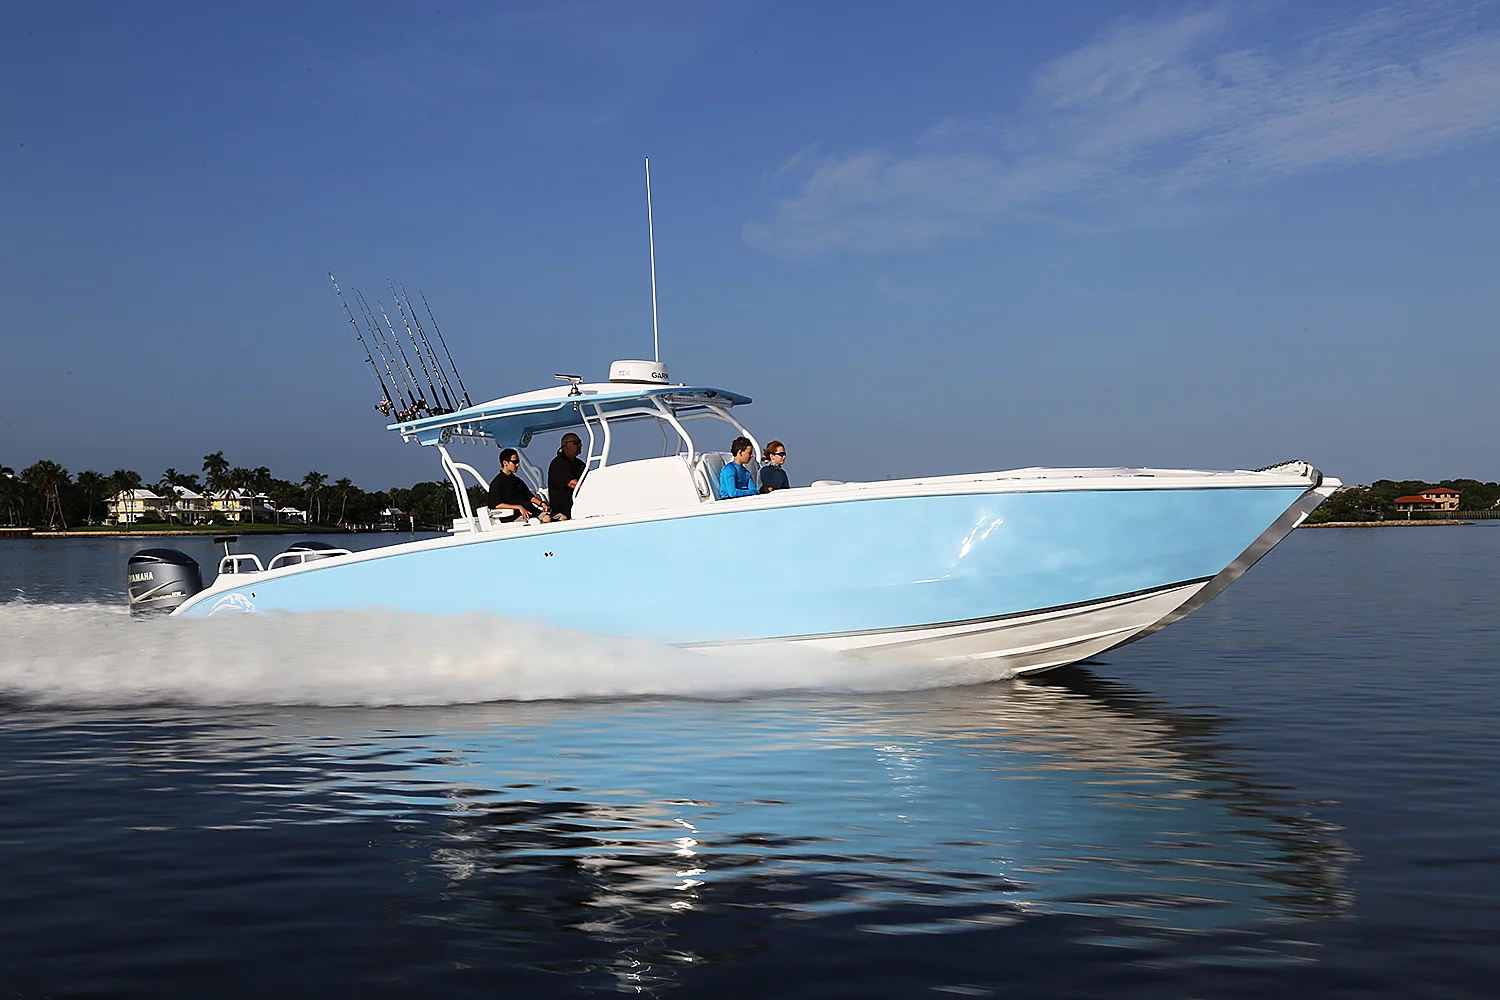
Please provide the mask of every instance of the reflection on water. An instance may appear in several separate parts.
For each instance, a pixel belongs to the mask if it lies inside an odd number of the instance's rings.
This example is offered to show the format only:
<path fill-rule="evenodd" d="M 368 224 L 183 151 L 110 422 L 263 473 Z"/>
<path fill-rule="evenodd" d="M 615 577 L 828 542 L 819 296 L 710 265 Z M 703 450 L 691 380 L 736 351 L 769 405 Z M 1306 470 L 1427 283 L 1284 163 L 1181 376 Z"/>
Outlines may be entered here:
<path fill-rule="evenodd" d="M 240 710 L 205 718 L 174 709 L 75 712 L 15 711 L 0 721 L 0 749 L 11 762 L 5 805 L 26 798 L 26 819 L 7 807 L 0 836 L 27 849 L 54 877 L 151 870 L 164 856 L 228 908 L 256 906 L 242 868 L 274 873 L 331 911 L 318 918 L 357 925 L 371 906 L 408 931 L 383 957 L 417 985 L 435 954 L 466 969 L 524 960 L 539 975 L 565 974 L 580 985 L 653 989 L 679 982 L 699 968 L 742 962 L 775 933 L 837 926 L 894 939 L 1016 927 L 1049 914 L 1108 919 L 1093 932 L 1123 941 L 1165 930 L 1191 932 L 1338 915 L 1350 907 L 1347 848 L 1294 791 L 1269 789 L 1222 758 L 1214 717 L 1177 712 L 1080 668 L 1047 679 L 897 695 L 779 697 L 747 702 L 663 700 L 507 703 L 428 708 Z M 8 927 L 10 942 L 57 961 L 98 930 L 87 893 L 53 894 L 24 880 L 9 895 L 32 908 L 46 934 Z M 181 883 L 141 878 L 130 890 L 167 907 L 183 903 Z M 366 845 L 362 856 L 308 845 L 351 835 Z M 225 857 L 224 831 L 237 831 L 237 854 Z M 291 965 L 315 960 L 292 945 Z"/>
<path fill-rule="evenodd" d="M 496 619 L 447 623 L 443 645 L 418 623 L 366 618 L 262 619 L 225 629 L 158 629 L 120 614 L 122 565 L 137 541 L 0 542 L 0 991 L 8 995 L 553 995 L 566 988 L 751 996 L 995 995 L 1112 997 L 1491 996 L 1500 973 L 1497 740 L 1500 528 L 1297 532 L 1214 604 L 1153 638 L 1051 679 L 943 688 L 976 675 L 872 676 L 836 659 L 726 663 Z M 1134 678 L 1154 695 L 1098 677 Z"/>

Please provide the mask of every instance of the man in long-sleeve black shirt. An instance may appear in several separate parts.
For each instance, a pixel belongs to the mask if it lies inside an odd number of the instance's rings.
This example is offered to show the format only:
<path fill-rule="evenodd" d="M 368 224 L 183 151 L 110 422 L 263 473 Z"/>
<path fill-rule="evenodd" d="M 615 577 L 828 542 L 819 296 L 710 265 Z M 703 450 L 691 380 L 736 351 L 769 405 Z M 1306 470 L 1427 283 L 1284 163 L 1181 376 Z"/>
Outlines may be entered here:
<path fill-rule="evenodd" d="M 562 519 L 571 518 L 574 492 L 585 469 L 585 463 L 578 457 L 581 450 L 581 440 L 577 434 L 570 432 L 563 436 L 559 451 L 549 465 L 548 486 L 549 505 L 555 517 Z"/>

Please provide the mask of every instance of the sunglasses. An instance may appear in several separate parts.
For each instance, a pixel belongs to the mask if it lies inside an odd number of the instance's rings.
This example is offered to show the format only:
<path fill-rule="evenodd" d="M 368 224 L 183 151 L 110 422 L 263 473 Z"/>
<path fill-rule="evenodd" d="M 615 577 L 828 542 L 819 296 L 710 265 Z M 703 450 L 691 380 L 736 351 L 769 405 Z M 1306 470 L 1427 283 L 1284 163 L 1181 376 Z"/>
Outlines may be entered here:
<path fill-rule="evenodd" d="M 786 451 L 781 451 L 779 452 L 771 453 L 771 457 L 786 457 Z"/>

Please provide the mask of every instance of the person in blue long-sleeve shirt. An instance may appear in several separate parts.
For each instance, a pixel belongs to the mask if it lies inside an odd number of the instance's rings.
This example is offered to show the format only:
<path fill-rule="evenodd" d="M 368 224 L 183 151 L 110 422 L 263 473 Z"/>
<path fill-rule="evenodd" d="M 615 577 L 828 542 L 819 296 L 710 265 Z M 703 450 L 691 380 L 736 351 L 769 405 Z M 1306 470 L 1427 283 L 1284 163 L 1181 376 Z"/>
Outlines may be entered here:
<path fill-rule="evenodd" d="M 718 486 L 720 499 L 725 499 L 756 495 L 758 491 L 755 485 L 753 476 L 748 466 L 754 451 L 752 443 L 744 436 L 734 438 L 731 447 L 733 461 L 726 463 L 720 472 Z"/>

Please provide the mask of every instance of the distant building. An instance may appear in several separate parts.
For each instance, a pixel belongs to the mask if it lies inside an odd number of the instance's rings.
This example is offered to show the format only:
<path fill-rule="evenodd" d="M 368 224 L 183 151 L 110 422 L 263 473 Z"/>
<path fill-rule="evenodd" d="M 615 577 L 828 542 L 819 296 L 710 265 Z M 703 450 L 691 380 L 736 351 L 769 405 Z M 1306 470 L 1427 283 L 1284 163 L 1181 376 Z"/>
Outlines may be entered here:
<path fill-rule="evenodd" d="M 1460 508 L 1461 492 L 1449 488 L 1441 487 L 1436 487 L 1431 489 L 1422 491 L 1419 495 L 1424 498 L 1438 503 L 1439 509 L 1448 510 L 1456 510 Z"/>
<path fill-rule="evenodd" d="M 1448 511 L 1459 509 L 1461 492 L 1445 487 L 1433 487 L 1418 494 L 1396 498 L 1393 503 L 1397 511 L 1406 512 L 1426 510 Z"/>
<path fill-rule="evenodd" d="M 209 512 L 232 522 L 268 522 L 274 519 L 275 510 L 266 494 L 253 492 L 243 489 L 233 489 L 211 493 L 207 499 Z"/>
<path fill-rule="evenodd" d="M 178 488 L 176 500 L 172 507 L 175 516 L 185 524 L 198 524 L 207 519 L 209 511 L 208 497 L 190 489 Z"/>
<path fill-rule="evenodd" d="M 276 509 L 275 513 L 278 521 L 285 523 L 299 523 L 306 524 L 308 521 L 308 512 L 289 506 L 284 506 Z"/>
<path fill-rule="evenodd" d="M 149 513 L 163 520 L 168 518 L 172 504 L 165 498 L 148 489 L 135 489 L 117 492 L 113 497 L 106 501 L 108 516 L 115 524 L 132 524 L 141 520 Z"/>
<path fill-rule="evenodd" d="M 116 524 L 132 524 L 145 520 L 178 521 L 185 524 L 198 524 L 206 519 L 209 511 L 207 498 L 193 490 L 177 488 L 175 497 L 163 496 L 149 489 L 142 488 L 117 492 L 114 496 L 106 500 L 107 520 Z"/>

